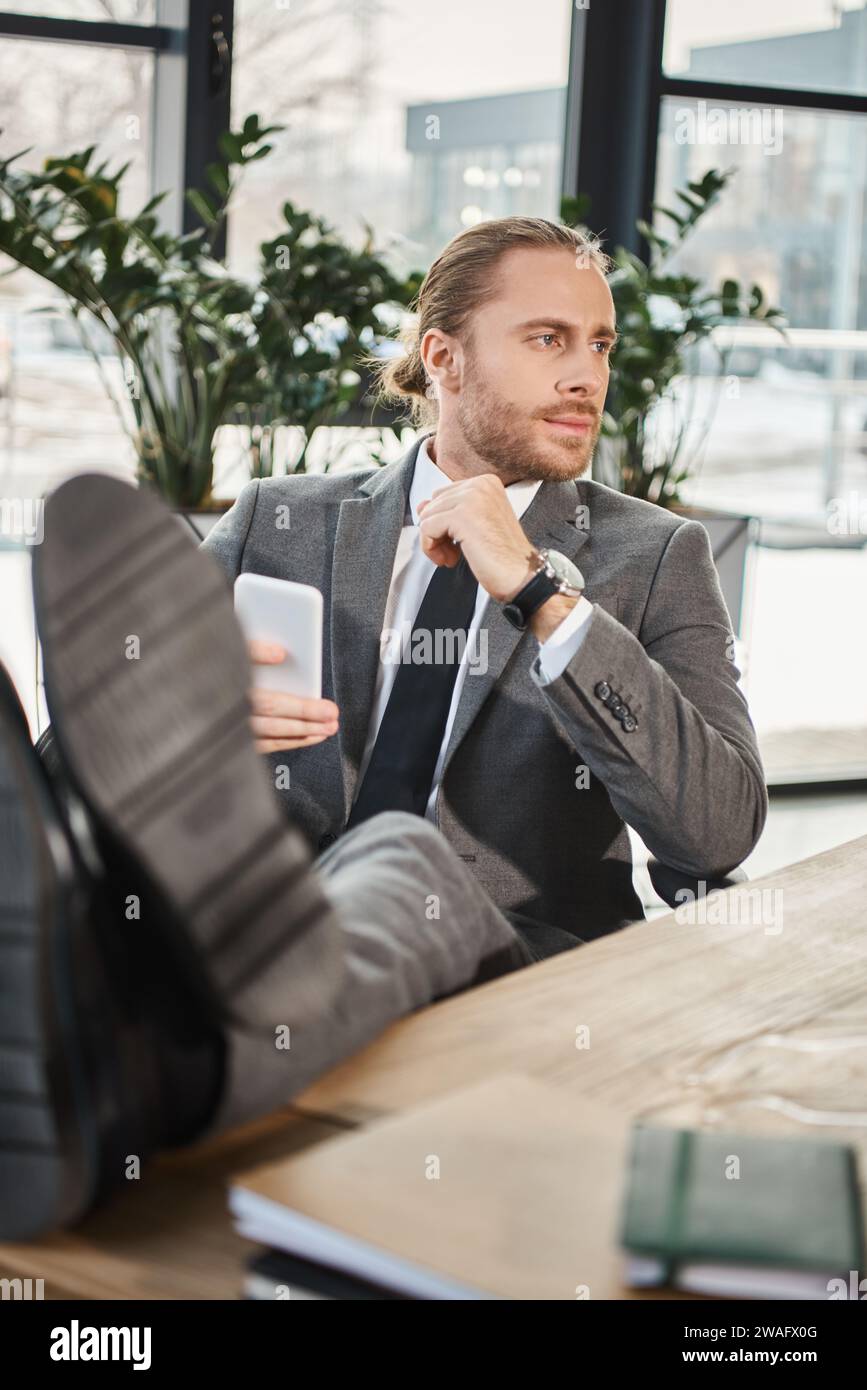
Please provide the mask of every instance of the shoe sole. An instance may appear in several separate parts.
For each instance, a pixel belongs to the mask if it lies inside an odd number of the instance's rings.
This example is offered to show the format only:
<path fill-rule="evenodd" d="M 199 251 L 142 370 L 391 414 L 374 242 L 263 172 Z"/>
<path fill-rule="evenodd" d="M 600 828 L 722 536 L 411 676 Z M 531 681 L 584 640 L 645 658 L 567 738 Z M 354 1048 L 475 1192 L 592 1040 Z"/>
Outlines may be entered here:
<path fill-rule="evenodd" d="M 97 1139 L 86 1098 L 83 1043 L 76 1026 L 77 1012 L 72 998 L 76 921 L 87 909 L 75 874 L 70 851 L 16 696 L 0 669 L 0 1241 L 23 1240 L 71 1221 L 92 1202 L 98 1175 Z"/>
<path fill-rule="evenodd" d="M 58 748 L 70 780 L 102 830 L 130 855 L 158 894 L 162 910 L 141 927 L 159 932 L 214 1021 L 272 1033 L 277 1026 L 308 1024 L 330 1006 L 343 973 L 343 946 L 334 913 L 310 868 L 311 853 L 299 832 L 287 822 L 249 728 L 249 664 L 225 575 L 154 495 L 101 475 L 81 475 L 61 485 L 45 503 L 44 539 L 33 556 L 34 599 L 42 647 L 46 693 Z M 126 903 L 117 904 L 119 921 L 128 926 Z"/>

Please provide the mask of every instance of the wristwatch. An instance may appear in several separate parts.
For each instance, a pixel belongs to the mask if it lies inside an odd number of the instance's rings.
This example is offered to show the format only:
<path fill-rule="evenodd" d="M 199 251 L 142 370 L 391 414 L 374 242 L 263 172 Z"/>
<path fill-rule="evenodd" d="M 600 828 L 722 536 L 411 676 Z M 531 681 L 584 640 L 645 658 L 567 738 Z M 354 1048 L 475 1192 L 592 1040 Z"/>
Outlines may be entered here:
<path fill-rule="evenodd" d="M 577 566 L 563 554 L 554 550 L 543 549 L 533 552 L 529 558 L 536 565 L 532 577 L 513 598 L 503 605 L 504 615 L 512 625 L 521 630 L 525 630 L 534 612 L 551 597 L 559 594 L 577 599 L 582 596 L 585 587 L 583 576 Z"/>

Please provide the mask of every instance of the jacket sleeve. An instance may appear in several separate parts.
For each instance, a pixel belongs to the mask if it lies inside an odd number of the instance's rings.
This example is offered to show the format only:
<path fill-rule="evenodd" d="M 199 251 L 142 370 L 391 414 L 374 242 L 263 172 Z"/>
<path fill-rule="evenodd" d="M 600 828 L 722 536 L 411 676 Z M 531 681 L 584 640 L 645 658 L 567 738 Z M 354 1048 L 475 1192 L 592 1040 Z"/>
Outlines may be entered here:
<path fill-rule="evenodd" d="M 211 530 L 199 547 L 211 554 L 225 572 L 231 584 L 241 572 L 244 550 L 259 496 L 259 481 L 255 479 L 244 485 L 233 505 Z"/>
<path fill-rule="evenodd" d="M 530 671 L 588 768 L 605 786 L 617 813 L 636 830 L 651 852 L 670 867 L 707 877 L 733 869 L 754 849 L 767 817 L 768 799 L 756 736 L 734 662 L 730 624 L 705 528 L 697 521 L 684 522 L 673 531 L 659 560 L 637 637 L 597 603 L 580 648 L 557 679 L 546 682 L 537 658 Z"/>

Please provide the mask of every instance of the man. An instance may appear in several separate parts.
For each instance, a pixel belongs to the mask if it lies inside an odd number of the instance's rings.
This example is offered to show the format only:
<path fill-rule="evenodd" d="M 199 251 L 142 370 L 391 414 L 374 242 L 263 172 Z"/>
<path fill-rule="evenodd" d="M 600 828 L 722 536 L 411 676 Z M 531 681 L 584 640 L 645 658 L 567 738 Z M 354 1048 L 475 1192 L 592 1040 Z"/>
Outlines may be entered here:
<path fill-rule="evenodd" d="M 0 1239 L 22 1238 L 75 1220 L 123 1181 L 127 1159 L 212 1134 L 275 1108 L 408 1011 L 637 918 L 625 818 L 663 860 L 694 872 L 728 869 L 753 848 L 767 809 L 754 733 L 728 652 L 728 623 L 703 529 L 582 480 L 598 429 L 615 326 L 600 253 L 575 232 L 538 219 L 505 219 L 460 233 L 433 266 L 420 295 L 418 339 L 385 385 L 438 404 L 437 427 L 396 466 L 358 476 L 293 478 L 249 485 L 211 539 L 200 555 L 154 498 L 104 478 L 74 478 L 47 501 L 44 544 L 34 554 L 34 590 L 54 739 L 39 762 L 9 682 L 0 682 L 0 1004 L 5 1025 L 0 1043 Z M 317 584 L 326 598 L 325 705 L 254 693 L 225 578 L 247 569 Z M 434 654 L 428 662 L 380 660 L 382 637 L 408 627 L 411 650 Z M 272 775 L 275 765 L 291 772 L 281 808 Z M 302 829 L 321 854 L 312 870 Z M 441 637 L 464 634 L 447 656 Z"/>
<path fill-rule="evenodd" d="M 644 915 L 632 883 L 628 822 L 662 862 L 702 877 L 729 870 L 750 854 L 763 828 L 768 805 L 756 739 L 733 663 L 730 627 L 704 527 L 585 479 L 600 427 L 615 336 L 614 308 L 600 251 L 571 229 L 539 219 L 508 218 L 481 223 L 453 240 L 427 273 L 407 353 L 383 373 L 385 391 L 416 406 L 417 423 L 434 427 L 396 466 L 354 474 L 293 477 L 250 483 L 205 543 L 232 579 L 246 570 L 317 585 L 326 599 L 324 703 L 255 692 L 253 731 L 273 770 L 288 812 L 319 850 L 374 810 L 404 806 L 433 820 L 494 902 L 511 917 L 538 957 L 604 934 Z M 435 629 L 469 629 L 463 663 L 444 691 L 441 665 L 425 663 L 423 598 L 438 566 L 454 566 L 462 553 L 468 575 L 433 604 Z M 564 578 L 540 587 L 522 633 L 506 605 L 529 579 L 547 550 Z M 402 758 L 427 775 L 413 792 Z"/>

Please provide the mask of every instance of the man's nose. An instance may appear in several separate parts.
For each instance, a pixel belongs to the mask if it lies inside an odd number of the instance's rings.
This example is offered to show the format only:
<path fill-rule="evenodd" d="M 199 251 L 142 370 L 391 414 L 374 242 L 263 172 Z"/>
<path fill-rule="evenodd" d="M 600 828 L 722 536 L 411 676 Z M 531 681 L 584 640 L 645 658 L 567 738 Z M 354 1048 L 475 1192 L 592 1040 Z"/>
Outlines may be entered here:
<path fill-rule="evenodd" d="M 581 354 L 570 365 L 568 371 L 561 375 L 557 389 L 563 394 L 573 398 L 577 396 L 581 397 L 594 396 L 604 390 L 607 384 L 607 378 L 602 365 L 603 359 Z"/>

